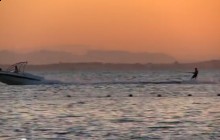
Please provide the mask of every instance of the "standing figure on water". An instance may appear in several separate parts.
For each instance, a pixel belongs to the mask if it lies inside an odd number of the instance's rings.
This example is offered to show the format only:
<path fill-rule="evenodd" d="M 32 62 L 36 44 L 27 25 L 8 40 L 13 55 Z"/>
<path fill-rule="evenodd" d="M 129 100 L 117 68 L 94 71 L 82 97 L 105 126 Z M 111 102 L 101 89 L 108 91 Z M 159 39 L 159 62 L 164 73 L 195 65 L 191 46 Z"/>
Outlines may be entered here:
<path fill-rule="evenodd" d="M 199 72 L 197 68 L 196 67 L 194 72 L 192 72 L 193 74 L 194 75 L 190 78 L 193 79 L 197 79 L 198 75 Z"/>

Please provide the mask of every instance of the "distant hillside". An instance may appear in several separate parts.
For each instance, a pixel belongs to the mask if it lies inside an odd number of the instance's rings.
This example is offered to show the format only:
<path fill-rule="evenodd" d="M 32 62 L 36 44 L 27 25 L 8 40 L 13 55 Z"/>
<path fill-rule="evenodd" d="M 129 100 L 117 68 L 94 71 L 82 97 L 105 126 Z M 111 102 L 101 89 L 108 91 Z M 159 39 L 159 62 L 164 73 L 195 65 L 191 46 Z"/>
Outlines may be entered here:
<path fill-rule="evenodd" d="M 178 63 L 162 64 L 151 64 L 153 63 L 145 64 L 138 64 L 140 63 L 130 64 L 120 63 L 116 64 L 110 63 L 62 63 L 43 65 L 28 65 L 27 70 L 34 71 L 90 71 L 92 70 L 97 71 L 120 70 L 118 71 L 136 70 L 169 70 L 173 69 L 178 70 L 176 69 L 183 70 L 192 70 L 196 67 L 200 68 L 198 69 L 200 70 L 209 69 L 213 69 L 220 70 L 220 60 L 214 60 L 212 61 L 201 62 L 195 63 L 188 63 L 182 64 Z M 1 68 L 5 69 L 10 65 L 0 65 Z"/>
<path fill-rule="evenodd" d="M 186 63 L 180 64 L 180 63 L 160 64 L 151 64 L 153 63 L 144 64 L 136 63 L 132 64 L 120 63 L 116 64 L 112 63 L 64 63 L 45 65 L 32 65 L 28 67 L 31 70 L 46 70 L 53 71 L 53 70 L 57 71 L 61 70 L 68 71 L 84 71 L 99 70 L 103 71 L 114 70 L 160 70 L 164 69 L 168 70 L 173 69 L 186 70 L 192 70 L 196 67 L 200 68 L 199 69 L 199 70 L 210 69 L 219 69 L 220 71 L 220 60 L 215 60 L 211 61 L 202 62 L 194 63 Z"/>
<path fill-rule="evenodd" d="M 10 64 L 15 63 L 21 61 L 27 61 L 31 64 L 41 64 L 62 63 L 73 63 L 86 62 L 84 63 L 92 62 L 113 63 L 130 63 L 128 64 L 135 63 L 140 63 L 144 64 L 149 63 L 171 63 L 175 61 L 175 59 L 169 55 L 157 53 L 134 53 L 123 51 L 98 51 L 100 50 L 93 51 L 89 51 L 84 55 L 78 55 L 67 52 L 49 51 L 41 50 L 43 51 L 39 51 L 30 53 L 20 54 L 22 53 L 16 53 L 8 51 L 0 51 L 0 64 Z"/>
<path fill-rule="evenodd" d="M 84 59 L 85 61 L 83 62 L 97 62 L 114 63 L 140 63 L 144 64 L 149 63 L 171 63 L 175 61 L 176 60 L 172 57 L 165 54 L 157 53 L 146 53 L 148 52 L 140 53 L 134 53 L 122 51 L 90 51 L 85 55 Z"/>

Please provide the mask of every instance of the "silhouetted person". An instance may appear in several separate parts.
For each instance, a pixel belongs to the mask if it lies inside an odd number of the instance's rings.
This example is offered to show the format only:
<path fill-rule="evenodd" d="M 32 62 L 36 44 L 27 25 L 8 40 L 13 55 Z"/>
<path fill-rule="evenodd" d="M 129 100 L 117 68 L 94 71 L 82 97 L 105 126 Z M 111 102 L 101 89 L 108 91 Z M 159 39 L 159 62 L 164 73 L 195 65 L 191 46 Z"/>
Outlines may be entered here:
<path fill-rule="evenodd" d="M 15 66 L 15 71 L 13 72 L 18 73 L 19 72 L 18 68 L 19 67 Z"/>
<path fill-rule="evenodd" d="M 197 68 L 196 67 L 194 72 L 192 72 L 193 74 L 194 75 L 190 78 L 192 79 L 196 79 L 198 75 L 199 72 Z"/>

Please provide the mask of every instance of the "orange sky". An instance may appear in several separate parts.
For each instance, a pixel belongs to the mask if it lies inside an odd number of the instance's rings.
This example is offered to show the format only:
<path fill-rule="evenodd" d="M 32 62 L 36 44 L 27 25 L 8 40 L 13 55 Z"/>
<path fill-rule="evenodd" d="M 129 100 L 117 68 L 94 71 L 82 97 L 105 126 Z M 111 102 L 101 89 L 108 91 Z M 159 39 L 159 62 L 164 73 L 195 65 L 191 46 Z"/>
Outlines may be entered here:
<path fill-rule="evenodd" d="M 159 52 L 171 55 L 181 61 L 213 59 L 220 58 L 220 0 L 2 0 L 0 3 L 0 50 L 4 49 L 24 51 L 30 51 L 42 49 L 48 49 L 77 52 L 90 49 L 111 50 L 123 50 L 135 52 Z"/>

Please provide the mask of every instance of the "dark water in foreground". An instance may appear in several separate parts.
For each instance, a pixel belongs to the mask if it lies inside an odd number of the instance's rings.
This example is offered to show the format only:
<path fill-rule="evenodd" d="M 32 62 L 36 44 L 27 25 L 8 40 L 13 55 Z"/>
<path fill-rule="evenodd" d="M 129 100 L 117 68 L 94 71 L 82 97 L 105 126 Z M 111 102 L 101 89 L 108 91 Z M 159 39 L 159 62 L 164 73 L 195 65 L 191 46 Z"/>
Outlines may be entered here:
<path fill-rule="evenodd" d="M 96 73 L 92 72 L 82 73 L 39 73 L 47 78 L 62 81 L 62 84 L 42 85 L 16 86 L 8 86 L 1 84 L 0 101 L 0 140 L 6 140 L 21 139 L 23 138 L 37 140 L 51 139 L 64 140 L 84 139 L 86 140 L 95 139 L 99 140 L 106 139 L 111 140 L 120 139 L 124 140 L 128 139 L 159 140 L 187 140 L 191 139 L 195 140 L 220 139 L 220 97 L 216 96 L 220 93 L 220 87 L 219 80 L 220 72 L 216 71 L 212 72 L 205 72 L 201 74 L 200 79 L 196 82 L 187 81 L 187 75 L 176 73 L 163 72 L 108 72 Z M 172 81 L 185 81 L 181 84 L 175 83 L 169 83 Z M 131 93 L 134 97 L 128 97 Z M 160 94 L 163 97 L 156 97 Z M 163 82 L 167 80 L 169 84 Z"/>

